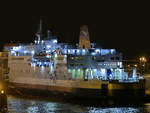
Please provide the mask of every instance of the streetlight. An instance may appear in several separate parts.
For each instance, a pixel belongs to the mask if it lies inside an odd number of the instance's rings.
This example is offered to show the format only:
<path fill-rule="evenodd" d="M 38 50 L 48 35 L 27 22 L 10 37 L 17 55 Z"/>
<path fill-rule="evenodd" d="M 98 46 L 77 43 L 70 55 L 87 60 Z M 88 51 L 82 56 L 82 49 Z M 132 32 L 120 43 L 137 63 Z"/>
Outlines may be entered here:
<path fill-rule="evenodd" d="M 147 59 L 143 56 L 144 57 L 140 57 L 140 62 L 142 63 L 146 63 L 147 61 Z"/>
<path fill-rule="evenodd" d="M 146 61 L 147 63 L 147 59 L 143 56 L 139 58 L 141 66 L 141 73 L 144 74 L 145 66 Z"/>

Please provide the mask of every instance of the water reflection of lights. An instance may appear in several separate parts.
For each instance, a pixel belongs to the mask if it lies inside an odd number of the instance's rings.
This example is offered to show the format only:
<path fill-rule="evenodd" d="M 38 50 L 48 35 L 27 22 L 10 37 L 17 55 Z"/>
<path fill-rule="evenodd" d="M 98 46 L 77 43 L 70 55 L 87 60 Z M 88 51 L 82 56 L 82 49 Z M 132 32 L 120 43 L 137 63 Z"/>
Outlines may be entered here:
<path fill-rule="evenodd" d="M 143 112 L 143 108 L 141 107 L 119 107 L 109 108 L 93 107 L 89 107 L 81 105 L 78 105 L 66 103 L 65 104 L 60 102 L 43 101 L 40 99 L 41 100 L 28 99 L 24 99 L 13 97 L 8 96 L 8 111 L 14 113 L 24 112 L 31 113 L 54 113 L 56 112 L 61 113 L 65 112 L 81 113 L 79 112 L 86 113 L 139 113 Z M 150 106 L 150 103 L 146 104 L 146 105 Z M 147 107 L 146 110 L 147 112 Z"/>
<path fill-rule="evenodd" d="M 32 107 L 28 107 L 26 111 L 29 113 L 35 113 L 39 112 L 39 108 L 36 106 L 30 106 Z"/>
<path fill-rule="evenodd" d="M 88 111 L 90 113 L 140 113 L 141 111 L 141 109 L 139 108 L 126 107 L 118 108 L 102 108 L 104 109 L 100 108 L 96 108 L 90 107 Z"/>

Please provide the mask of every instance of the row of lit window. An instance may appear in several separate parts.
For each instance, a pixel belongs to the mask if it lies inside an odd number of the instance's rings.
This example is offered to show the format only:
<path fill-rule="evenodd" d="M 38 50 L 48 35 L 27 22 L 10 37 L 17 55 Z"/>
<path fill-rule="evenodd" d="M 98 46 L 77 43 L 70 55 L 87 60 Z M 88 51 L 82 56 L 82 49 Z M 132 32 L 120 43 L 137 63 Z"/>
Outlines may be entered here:
<path fill-rule="evenodd" d="M 93 55 L 92 60 L 96 60 L 98 62 L 104 62 L 104 57 L 99 58 L 101 59 L 96 59 L 95 55 L 94 57 Z"/>
<path fill-rule="evenodd" d="M 71 63 L 70 66 L 83 66 L 83 64 L 81 62 L 80 64 L 76 63 Z"/>
<path fill-rule="evenodd" d="M 71 60 L 83 60 L 83 57 L 70 57 Z"/>
<path fill-rule="evenodd" d="M 106 66 L 117 65 L 115 64 L 98 64 L 101 65 L 106 65 Z"/>
<path fill-rule="evenodd" d="M 81 57 L 70 57 L 71 60 L 83 60 L 85 58 Z M 94 56 L 93 55 L 92 60 L 96 60 L 96 57 Z M 104 57 L 102 57 L 101 60 L 104 60 Z"/>
<path fill-rule="evenodd" d="M 83 57 L 70 57 L 71 60 L 83 60 Z M 120 58 L 118 57 L 111 57 L 111 60 L 120 60 Z M 100 57 L 102 58 L 101 59 L 96 61 L 100 62 L 104 61 L 104 57 Z M 94 56 L 93 55 L 92 60 L 96 60 L 96 57 Z"/>

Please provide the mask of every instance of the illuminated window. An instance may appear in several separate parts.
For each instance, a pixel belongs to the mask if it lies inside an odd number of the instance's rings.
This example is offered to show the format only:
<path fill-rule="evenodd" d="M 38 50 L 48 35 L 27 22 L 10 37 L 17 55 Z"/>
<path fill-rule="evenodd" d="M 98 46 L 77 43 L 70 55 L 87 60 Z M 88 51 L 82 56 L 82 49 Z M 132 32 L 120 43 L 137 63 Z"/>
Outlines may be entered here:
<path fill-rule="evenodd" d="M 70 50 L 68 50 L 68 53 L 70 53 Z"/>
<path fill-rule="evenodd" d="M 80 57 L 80 60 L 83 60 L 83 57 Z"/>
<path fill-rule="evenodd" d="M 100 53 L 100 49 L 96 49 L 96 51 L 95 49 L 96 53 Z"/>
<path fill-rule="evenodd" d="M 82 52 L 85 53 L 85 49 L 83 49 Z"/>
<path fill-rule="evenodd" d="M 53 43 L 57 43 L 57 40 L 53 40 Z"/>
<path fill-rule="evenodd" d="M 75 60 L 78 60 L 80 58 L 76 57 L 75 56 Z"/>
<path fill-rule="evenodd" d="M 50 47 L 51 49 L 51 45 L 47 45 L 48 50 Z"/>
<path fill-rule="evenodd" d="M 75 59 L 73 58 L 75 57 L 70 57 L 71 60 Z"/>
<path fill-rule="evenodd" d="M 101 60 L 104 61 L 104 57 L 101 57 Z"/>

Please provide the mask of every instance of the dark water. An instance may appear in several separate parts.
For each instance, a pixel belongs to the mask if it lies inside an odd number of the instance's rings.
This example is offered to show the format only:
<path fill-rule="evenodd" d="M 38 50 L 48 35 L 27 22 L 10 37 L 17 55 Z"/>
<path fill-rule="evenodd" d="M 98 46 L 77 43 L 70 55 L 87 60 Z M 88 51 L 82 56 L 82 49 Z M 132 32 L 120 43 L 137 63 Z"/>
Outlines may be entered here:
<path fill-rule="evenodd" d="M 104 106 L 100 104 L 96 106 L 77 104 L 70 103 L 50 100 L 34 98 L 25 98 L 13 96 L 9 95 L 7 99 L 8 112 L 11 113 L 150 113 L 150 103 L 145 103 L 137 106 L 131 105 L 130 107 L 130 105 L 118 107 L 114 107 L 119 105 L 113 105 L 113 107 L 110 107 L 110 104 L 107 108 L 107 104 L 105 107 L 101 107 Z"/>

